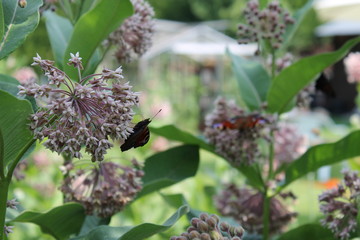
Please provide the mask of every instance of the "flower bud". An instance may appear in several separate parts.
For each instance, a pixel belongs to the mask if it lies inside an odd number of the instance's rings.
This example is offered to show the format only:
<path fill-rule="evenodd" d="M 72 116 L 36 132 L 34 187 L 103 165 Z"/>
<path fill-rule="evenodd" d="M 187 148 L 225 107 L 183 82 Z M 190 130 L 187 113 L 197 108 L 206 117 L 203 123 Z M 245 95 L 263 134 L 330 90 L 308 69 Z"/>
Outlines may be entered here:
<path fill-rule="evenodd" d="M 221 234 L 219 232 L 215 231 L 212 231 L 210 232 L 211 240 L 222 240 L 223 238 Z"/>
<path fill-rule="evenodd" d="M 209 217 L 209 215 L 205 213 L 201 213 L 199 217 L 201 220 L 206 221 Z"/>
<path fill-rule="evenodd" d="M 211 240 L 211 239 L 210 235 L 206 233 L 202 233 L 200 239 L 203 240 Z"/>
<path fill-rule="evenodd" d="M 201 231 L 199 232 L 207 232 L 209 230 L 209 226 L 208 225 L 206 222 L 200 220 L 197 225 L 197 229 Z"/>
<path fill-rule="evenodd" d="M 25 0 L 18 0 L 18 6 L 22 8 L 25 8 L 27 5 L 27 1 Z"/>

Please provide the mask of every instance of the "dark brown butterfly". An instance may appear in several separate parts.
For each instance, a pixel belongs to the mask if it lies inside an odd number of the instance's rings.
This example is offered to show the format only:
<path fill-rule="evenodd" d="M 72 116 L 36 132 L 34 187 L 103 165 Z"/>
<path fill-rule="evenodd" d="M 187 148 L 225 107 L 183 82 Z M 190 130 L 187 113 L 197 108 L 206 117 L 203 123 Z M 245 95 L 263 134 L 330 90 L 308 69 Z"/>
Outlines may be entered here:
<path fill-rule="evenodd" d="M 337 97 L 335 91 L 330 82 L 327 78 L 324 73 L 321 73 L 321 74 L 317 80 L 316 81 L 315 86 L 316 90 L 323 92 L 326 96 L 333 98 Z"/>
<path fill-rule="evenodd" d="M 136 124 L 133 129 L 133 133 L 129 136 L 121 146 L 120 148 L 122 152 L 126 151 L 132 148 L 135 148 L 143 146 L 149 141 L 150 137 L 150 132 L 148 126 L 152 120 L 161 110 L 161 108 L 158 112 L 152 119 L 148 118 L 141 121 Z"/>
<path fill-rule="evenodd" d="M 258 114 L 250 114 L 252 115 L 244 116 L 240 116 L 234 117 L 229 120 L 226 120 L 220 123 L 217 123 L 213 125 L 214 128 L 225 129 L 237 129 L 242 130 L 251 129 L 258 125 L 258 124 L 262 124 L 268 122 L 268 120 L 262 117 Z"/>

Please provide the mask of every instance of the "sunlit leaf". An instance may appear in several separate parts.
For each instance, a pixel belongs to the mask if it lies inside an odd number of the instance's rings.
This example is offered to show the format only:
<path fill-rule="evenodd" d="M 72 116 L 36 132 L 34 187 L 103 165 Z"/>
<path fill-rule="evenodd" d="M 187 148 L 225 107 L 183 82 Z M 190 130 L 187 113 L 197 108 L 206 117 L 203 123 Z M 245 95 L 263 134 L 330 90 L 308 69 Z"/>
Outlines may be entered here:
<path fill-rule="evenodd" d="M 232 68 L 235 74 L 241 98 L 249 109 L 252 110 L 260 109 L 261 105 L 266 99 L 267 92 L 270 84 L 270 78 L 267 72 L 259 62 L 246 59 L 235 55 L 228 51 L 228 55 L 230 56 L 232 63 Z"/>
<path fill-rule="evenodd" d="M 166 151 L 155 154 L 146 159 L 144 169 L 145 174 L 143 178 L 143 190 L 139 193 L 138 197 L 171 185 L 175 184 L 187 178 L 195 176 L 199 163 L 199 150 L 198 146 L 194 145 L 182 145 L 184 146 L 176 147 L 172 148 Z"/>
<path fill-rule="evenodd" d="M 132 3 L 128 0 L 104 0 L 99 2 L 96 6 L 86 13 L 82 15 L 75 25 L 73 31 L 70 41 L 64 55 L 63 64 L 65 70 L 68 75 L 76 80 L 77 70 L 72 67 L 67 65 L 68 60 L 70 57 L 70 53 L 74 53 L 79 52 L 85 69 L 87 68 L 90 59 L 99 45 L 107 38 L 109 34 L 119 27 L 123 20 L 132 14 Z"/>
<path fill-rule="evenodd" d="M 360 155 L 360 149 L 358 145 L 360 141 L 360 130 L 351 133 L 337 142 L 333 143 L 322 144 L 314 146 L 309 149 L 299 158 L 293 162 L 287 167 L 285 172 L 286 176 L 285 186 L 297 179 L 307 174 L 307 173 L 315 171 L 321 167 L 339 162 Z"/>
<path fill-rule="evenodd" d="M 189 211 L 189 207 L 185 205 L 179 208 L 176 213 L 175 213 L 161 225 L 150 223 L 144 223 L 137 226 L 112 227 L 108 226 L 101 226 L 89 232 L 87 235 L 74 238 L 71 240 L 96 240 L 100 239 L 113 240 L 139 240 L 146 239 L 156 234 L 164 231 L 168 229 L 174 225 L 178 221 L 180 217 L 187 213 Z"/>
<path fill-rule="evenodd" d="M 271 112 L 283 113 L 288 105 L 299 92 L 312 81 L 315 80 L 316 76 L 327 67 L 335 63 L 344 57 L 351 49 L 353 47 L 360 42 L 360 37 L 347 41 L 339 50 L 333 52 L 320 54 L 309 57 L 305 57 L 286 68 L 277 75 L 273 80 L 269 90 L 267 98 L 268 106 L 268 110 Z"/>
<path fill-rule="evenodd" d="M 27 211 L 24 212 L 11 221 L 12 222 L 34 223 L 38 225 L 44 233 L 48 233 L 57 239 L 67 239 L 71 234 L 75 234 L 79 232 L 85 218 L 85 213 L 84 209 L 80 204 L 76 203 L 68 203 L 61 206 L 54 208 L 46 213 L 42 213 Z"/>
<path fill-rule="evenodd" d="M 22 8 L 18 6 L 18 1 L 12 0 L 2 0 L 3 15 L 4 19 L 4 30 L 3 37 L 0 43 L 0 59 L 1 59 L 7 56 L 23 43 L 25 39 L 30 33 L 34 31 L 38 24 L 39 20 L 39 8 L 42 4 L 42 0 L 36 0 L 28 1 L 26 7 Z M 0 28 L 2 24 L 0 19 Z"/>

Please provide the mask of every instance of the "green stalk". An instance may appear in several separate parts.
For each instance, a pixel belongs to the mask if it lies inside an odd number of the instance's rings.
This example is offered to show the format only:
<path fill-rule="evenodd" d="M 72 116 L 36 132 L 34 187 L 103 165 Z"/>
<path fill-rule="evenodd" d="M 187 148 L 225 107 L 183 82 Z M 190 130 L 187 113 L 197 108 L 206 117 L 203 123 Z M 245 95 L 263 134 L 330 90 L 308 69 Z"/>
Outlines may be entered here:
<path fill-rule="evenodd" d="M 267 193 L 268 189 L 266 187 L 266 190 L 264 194 L 263 211 L 263 240 L 267 240 L 269 239 L 270 231 L 270 203 L 271 197 L 269 197 Z"/>
<path fill-rule="evenodd" d="M 10 181 L 7 179 L 1 179 L 0 182 L 0 240 L 1 240 L 5 239 L 5 235 L 4 230 L 6 214 L 7 204 L 8 190 Z"/>
<path fill-rule="evenodd" d="M 5 178 L 5 168 L 4 164 L 5 166 L 4 151 L 4 141 L 1 129 L 0 130 L 0 180 L 6 179 Z"/>

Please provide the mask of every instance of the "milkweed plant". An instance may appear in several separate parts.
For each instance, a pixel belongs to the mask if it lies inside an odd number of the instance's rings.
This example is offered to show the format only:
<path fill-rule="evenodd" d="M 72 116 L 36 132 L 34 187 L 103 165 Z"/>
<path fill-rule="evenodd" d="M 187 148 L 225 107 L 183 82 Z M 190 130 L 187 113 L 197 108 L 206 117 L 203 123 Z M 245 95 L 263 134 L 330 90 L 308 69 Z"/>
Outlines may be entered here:
<path fill-rule="evenodd" d="M 152 44 L 155 29 L 154 10 L 146 0 L 54 1 L 3 0 L 0 4 L 1 29 L 0 57 L 3 61 L 24 42 L 25 38 L 36 29 L 40 20 L 45 23 L 53 59 L 45 59 L 35 51 L 33 57 L 33 74 L 20 82 L 8 75 L 0 73 L 0 229 L 0 239 L 10 239 L 25 228 L 17 227 L 19 222 L 37 224 L 43 232 L 57 239 L 146 239 L 154 235 L 154 239 L 187 240 L 306 239 L 351 239 L 357 237 L 360 231 L 358 205 L 360 182 L 358 173 L 348 168 L 342 171 L 343 179 L 336 187 L 325 191 L 318 198 L 320 219 L 301 226 L 292 225 L 303 213 L 295 211 L 294 205 L 300 192 L 291 190 L 292 183 L 324 166 L 341 162 L 360 155 L 360 130 L 355 130 L 333 143 L 310 144 L 303 132 L 287 119 L 288 112 L 298 109 L 308 109 L 316 88 L 316 80 L 326 68 L 343 59 L 349 82 L 357 84 L 360 80 L 360 66 L 359 53 L 347 53 L 360 42 L 360 38 L 353 38 L 335 51 L 297 59 L 287 48 L 314 1 L 308 0 L 300 9 L 291 12 L 279 1 L 249 0 L 240 14 L 245 21 L 237 26 L 239 49 L 243 44 L 256 43 L 254 58 L 246 59 L 227 50 L 238 87 L 238 98 L 232 99 L 225 94 L 218 96 L 204 121 L 204 128 L 201 137 L 171 125 L 160 127 L 145 126 L 136 128 L 135 116 L 141 107 L 141 93 L 134 90 L 136 81 L 127 77 L 127 66 L 148 51 Z M 209 152 L 235 171 L 238 178 L 227 182 L 217 182 L 210 200 L 212 207 L 207 210 L 201 202 L 196 205 L 189 204 L 183 194 L 161 195 L 168 205 L 178 210 L 163 223 L 143 223 L 130 227 L 125 219 L 131 210 L 118 221 L 110 221 L 144 196 L 196 175 L 200 159 L 200 150 Z M 28 211 L 11 187 L 14 181 L 24 181 L 25 175 L 20 172 L 30 163 L 25 161 L 39 144 L 62 158 L 61 184 L 55 188 L 62 194 L 63 203 L 45 212 Z M 127 142 L 128 148 L 145 145 L 149 137 L 149 127 L 152 133 L 183 144 L 155 153 L 145 159 L 129 156 L 138 149 L 132 149 L 124 155 L 118 151 L 110 157 L 108 152 Z M 183 215 L 187 216 L 185 227 L 162 233 L 175 225 Z M 40 156 L 34 157 L 34 164 L 40 167 L 49 164 Z M 157 203 L 152 209 L 154 213 L 163 211 L 166 206 Z M 114 59 L 116 67 L 105 64 L 104 57 Z M 126 141 L 132 136 L 131 142 Z"/>

